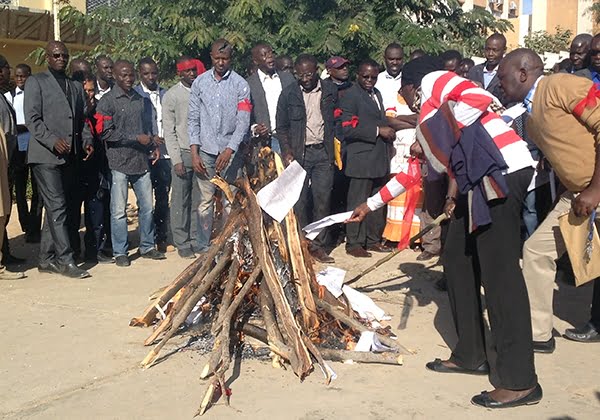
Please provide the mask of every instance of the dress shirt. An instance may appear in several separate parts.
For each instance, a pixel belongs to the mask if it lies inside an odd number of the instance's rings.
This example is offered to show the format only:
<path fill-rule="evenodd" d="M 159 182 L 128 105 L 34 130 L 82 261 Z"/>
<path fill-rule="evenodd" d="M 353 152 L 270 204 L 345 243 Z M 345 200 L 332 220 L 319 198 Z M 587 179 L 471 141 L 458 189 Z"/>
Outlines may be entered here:
<path fill-rule="evenodd" d="M 282 86 L 280 78 L 277 72 L 276 72 L 271 76 L 263 72 L 259 69 L 257 72 L 265 94 L 270 120 L 270 125 L 273 130 L 276 126 L 276 115 L 278 100 L 282 90 Z"/>
<path fill-rule="evenodd" d="M 150 100 L 156 112 L 157 135 L 162 138 L 164 136 L 162 124 L 162 108 L 160 96 L 160 92 L 157 85 L 157 90 L 151 90 L 144 85 L 144 83 L 140 83 L 142 90 L 149 95 Z"/>
<path fill-rule="evenodd" d="M 116 84 L 99 102 L 97 108 L 97 118 L 101 118 L 100 127 L 101 139 L 106 142 L 107 148 L 106 153 L 110 169 L 118 171 L 128 175 L 140 175 L 145 173 L 149 170 L 148 156 L 153 146 L 143 146 L 137 140 L 137 136 L 141 134 L 150 134 L 152 130 L 152 120 L 147 116 L 151 115 L 145 107 L 150 105 L 142 96 L 133 89 L 126 93 Z"/>
<path fill-rule="evenodd" d="M 96 92 L 95 97 L 98 101 L 107 93 L 111 90 L 111 87 L 109 83 L 109 86 L 105 89 L 103 89 L 101 88 L 99 83 L 97 81 L 96 86 Z"/>
<path fill-rule="evenodd" d="M 11 91 L 5 93 L 5 96 L 8 101 L 13 107 L 15 111 L 16 115 L 17 125 L 25 125 L 25 120 L 23 108 L 24 104 L 24 92 L 21 88 L 17 87 L 15 89 L 15 94 L 13 98 Z"/>
<path fill-rule="evenodd" d="M 396 108 L 398 101 L 398 95 L 401 85 L 401 73 L 395 77 L 391 76 L 387 71 L 382 71 L 378 76 L 375 86 L 380 92 L 382 96 L 383 102 L 383 106 L 385 107 L 386 111 L 391 108 Z"/>
<path fill-rule="evenodd" d="M 248 83 L 238 74 L 231 69 L 219 80 L 215 77 L 214 68 L 196 78 L 192 86 L 189 105 L 188 130 L 191 145 L 198 145 L 203 152 L 213 155 L 217 155 L 227 148 L 237 151 L 239 145 L 249 130 L 251 106 L 249 96 L 250 89 Z"/>
<path fill-rule="evenodd" d="M 497 74 L 498 66 L 497 66 L 489 72 L 485 66 L 484 65 L 483 70 L 483 75 L 484 89 L 487 89 L 489 85 L 493 79 L 496 75 Z"/>
<path fill-rule="evenodd" d="M 321 111 L 321 100 L 322 94 L 321 83 L 319 79 L 316 87 L 310 91 L 306 91 L 302 88 L 301 88 L 306 111 L 306 132 L 305 145 L 313 145 L 323 143 L 324 135 L 324 122 Z"/>

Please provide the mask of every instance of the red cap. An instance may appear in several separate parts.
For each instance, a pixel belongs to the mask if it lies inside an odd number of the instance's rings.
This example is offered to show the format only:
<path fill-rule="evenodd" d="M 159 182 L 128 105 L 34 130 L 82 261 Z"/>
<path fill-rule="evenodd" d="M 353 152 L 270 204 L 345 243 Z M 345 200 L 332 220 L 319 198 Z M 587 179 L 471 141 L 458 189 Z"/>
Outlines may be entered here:
<path fill-rule="evenodd" d="M 326 68 L 333 68 L 337 69 L 342 67 L 347 64 L 351 62 L 350 61 L 343 57 L 339 56 L 333 56 L 327 60 L 326 65 L 325 63 Z"/>

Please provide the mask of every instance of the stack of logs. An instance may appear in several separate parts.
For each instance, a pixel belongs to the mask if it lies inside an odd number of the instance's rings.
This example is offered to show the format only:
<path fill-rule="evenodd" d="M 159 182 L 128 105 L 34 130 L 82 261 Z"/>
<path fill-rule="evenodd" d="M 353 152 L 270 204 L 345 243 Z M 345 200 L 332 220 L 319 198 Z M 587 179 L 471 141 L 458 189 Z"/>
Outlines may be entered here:
<path fill-rule="evenodd" d="M 158 342 L 142 362 L 144 368 L 150 367 L 156 360 L 163 346 L 184 327 L 186 320 L 202 299 L 202 317 L 214 339 L 213 349 L 201 373 L 201 379 L 210 378 L 207 390 L 197 414 L 203 414 L 214 400 L 224 395 L 228 404 L 229 391 L 224 384 L 233 354 L 246 335 L 265 343 L 271 351 L 274 363 L 288 363 L 295 374 L 302 380 L 312 371 L 314 360 L 321 368 L 329 384 L 332 373 L 323 360 L 395 364 L 402 364 L 401 354 L 408 354 L 407 350 L 390 337 L 389 330 L 376 331 L 354 313 L 347 302 L 336 298 L 317 283 L 306 241 L 301 239 L 301 232 L 293 210 L 289 212 L 282 224 L 274 220 L 260 209 L 255 192 L 277 177 L 283 169 L 279 156 L 266 147 L 260 151 L 256 174 L 250 181 L 245 174 L 235 182 L 237 192 L 235 196 L 227 183 L 220 179 L 214 180 L 231 203 L 231 210 L 222 230 L 213 241 L 208 251 L 189 266 L 170 284 L 162 290 L 141 317 L 132 319 L 130 326 L 149 326 L 157 323 L 156 328 L 144 344 L 148 346 Z M 355 342 L 363 331 L 375 331 L 380 341 L 394 351 L 386 353 L 371 353 L 348 351 L 348 341 Z M 332 336 L 337 341 L 337 345 L 331 345 Z"/>

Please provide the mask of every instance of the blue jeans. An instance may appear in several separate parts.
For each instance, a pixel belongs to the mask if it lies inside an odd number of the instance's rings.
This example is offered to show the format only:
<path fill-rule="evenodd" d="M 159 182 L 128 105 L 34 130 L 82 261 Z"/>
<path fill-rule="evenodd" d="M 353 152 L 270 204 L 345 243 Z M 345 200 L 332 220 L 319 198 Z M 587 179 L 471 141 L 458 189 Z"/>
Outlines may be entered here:
<path fill-rule="evenodd" d="M 150 173 L 148 172 L 142 175 L 128 175 L 112 169 L 111 204 L 110 202 L 111 216 L 111 234 L 113 250 L 113 255 L 116 257 L 128 254 L 128 235 L 126 209 L 128 194 L 128 184 L 131 183 L 137 199 L 140 236 L 139 252 L 142 254 L 146 253 L 153 249 L 155 245 L 155 229 L 153 217 L 152 188 Z"/>
<path fill-rule="evenodd" d="M 214 201 L 215 185 L 210 182 L 210 179 L 216 175 L 215 164 L 218 155 L 208 154 L 200 149 L 200 156 L 208 173 L 208 177 L 197 173 L 195 175 L 199 189 L 200 195 L 198 210 L 197 236 L 196 243 L 194 250 L 198 252 L 203 252 L 207 250 L 210 244 L 210 239 L 213 225 L 214 207 Z M 242 165 L 242 161 L 241 154 L 235 153 L 232 157 L 229 164 L 222 173 L 221 176 L 231 184 L 237 177 Z M 224 216 L 229 213 L 230 205 L 224 197 Z M 234 193 L 237 190 L 230 185 Z"/>
<path fill-rule="evenodd" d="M 524 200 L 522 212 L 522 216 L 523 222 L 525 226 L 525 241 L 529 238 L 537 228 L 539 224 L 537 211 L 536 206 L 536 191 L 535 189 L 528 192 Z"/>

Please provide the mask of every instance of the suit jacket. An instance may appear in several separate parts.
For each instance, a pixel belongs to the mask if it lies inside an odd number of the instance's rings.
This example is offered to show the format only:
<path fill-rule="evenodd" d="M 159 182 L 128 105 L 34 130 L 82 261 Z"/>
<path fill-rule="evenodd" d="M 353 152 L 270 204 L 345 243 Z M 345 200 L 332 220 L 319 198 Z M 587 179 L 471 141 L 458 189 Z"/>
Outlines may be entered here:
<path fill-rule="evenodd" d="M 346 158 L 344 169 L 345 174 L 349 177 L 358 178 L 379 178 L 389 175 L 390 157 L 388 145 L 381 137 L 377 136 L 378 127 L 387 126 L 387 121 L 381 95 L 378 90 L 374 89 L 380 105 L 376 104 L 369 94 L 357 84 L 352 85 L 339 100 L 339 107 L 342 113 L 338 121 L 344 136 L 343 142 Z"/>
<path fill-rule="evenodd" d="M 264 123 L 270 131 L 276 128 L 270 126 L 270 115 L 267 104 L 266 95 L 257 71 L 246 79 L 250 87 L 250 98 L 252 103 L 251 124 Z M 282 92 L 289 86 L 296 83 L 294 76 L 287 72 L 281 72 L 277 71 L 282 85 Z"/>
<path fill-rule="evenodd" d="M 586 68 L 579 70 L 574 73 L 573 74 L 577 76 L 584 77 L 590 80 L 592 80 L 592 74 L 589 68 L 586 67 Z"/>
<path fill-rule="evenodd" d="M 28 162 L 61 165 L 66 163 L 66 156 L 57 154 L 54 150 L 54 144 L 60 138 L 70 141 L 76 155 L 80 153 L 83 144 L 91 144 L 92 137 L 89 133 L 89 128 L 84 124 L 86 112 L 86 103 L 82 85 L 68 78 L 66 79 L 71 97 L 70 103 L 54 76 L 48 71 L 29 76 L 25 85 L 24 110 L 26 125 L 31 135 L 28 151 Z M 85 140 L 82 139 L 82 133 L 84 129 L 88 130 Z"/>
<path fill-rule="evenodd" d="M 502 104 L 506 106 L 507 102 L 504 100 L 500 84 L 499 78 L 495 75 L 486 89 L 489 92 L 499 99 Z M 471 68 L 468 74 L 468 79 L 480 83 L 483 88 L 484 86 L 484 82 L 483 71 L 485 67 L 485 63 L 482 63 Z"/>
<path fill-rule="evenodd" d="M 10 103 L 6 99 L 3 94 L 1 95 L 0 102 L 0 127 L 4 133 L 6 144 L 9 162 L 12 162 L 12 158 L 17 148 L 17 131 L 16 114 L 14 109 Z"/>
<path fill-rule="evenodd" d="M 157 122 L 158 114 L 156 109 L 153 105 L 149 94 L 145 92 L 141 84 L 139 84 L 133 88 L 135 91 L 141 95 L 145 102 L 145 109 L 147 113 L 147 117 L 152 123 L 152 135 L 159 135 Z M 168 154 L 166 144 L 162 143 L 159 147 L 160 153 L 160 159 L 164 159 Z M 163 88 L 159 86 L 158 88 L 159 92 L 159 97 L 161 105 L 164 96 L 167 91 Z"/>
<path fill-rule="evenodd" d="M 307 124 L 306 109 L 301 87 L 295 82 L 284 89 L 279 98 L 277 109 L 277 125 L 276 129 L 281 145 L 283 153 L 290 153 L 303 165 L 304 157 Z M 324 137 L 323 142 L 330 161 L 333 163 L 334 157 L 334 148 L 333 143 L 335 128 L 334 110 L 337 103 L 337 89 L 333 83 L 325 80 L 321 80 L 321 99 L 320 103 L 321 113 L 324 123 Z"/>

